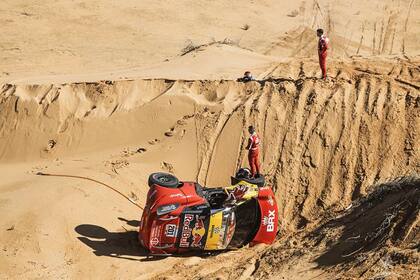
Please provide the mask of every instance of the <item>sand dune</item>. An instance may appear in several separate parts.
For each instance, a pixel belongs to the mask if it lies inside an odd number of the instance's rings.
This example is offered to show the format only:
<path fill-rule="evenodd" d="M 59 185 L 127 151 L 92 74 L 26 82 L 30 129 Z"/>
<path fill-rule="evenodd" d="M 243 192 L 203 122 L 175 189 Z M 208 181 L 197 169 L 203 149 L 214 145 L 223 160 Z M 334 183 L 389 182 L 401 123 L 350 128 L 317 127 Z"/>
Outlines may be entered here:
<path fill-rule="evenodd" d="M 102 278 L 107 279 L 336 279 L 414 279 L 418 274 L 418 198 L 420 166 L 420 71 L 418 22 L 420 9 L 418 1 L 274 1 L 122 1 L 20 1 L 3 1 L 0 5 L 0 159 L 0 279 Z M 196 180 L 206 186 L 225 186 L 236 169 L 246 165 L 246 127 L 254 124 L 262 139 L 262 169 L 276 193 L 280 212 L 280 232 L 275 245 L 242 249 L 212 256 L 176 257 L 161 259 L 149 259 L 136 240 L 140 210 L 113 192 L 89 181 L 68 178 L 36 176 L 38 172 L 86 176 L 108 183 L 141 205 L 145 203 L 148 174 L 158 170 L 175 173 L 182 180 Z M 320 81 L 314 30 L 324 26 L 331 40 L 327 81 Z M 244 83 L 235 81 L 246 70 L 251 70 L 258 81 Z"/>
<path fill-rule="evenodd" d="M 341 0 L 281 1 L 228 1 L 180 0 L 175 3 L 162 0 L 125 1 L 121 4 L 111 0 L 91 1 L 77 1 L 7 0 L 0 3 L 1 26 L 2 36 L 0 40 L 0 81 L 26 80 L 48 76 L 65 76 L 68 81 L 77 76 L 79 81 L 86 81 L 91 75 L 120 79 L 125 76 L 117 74 L 122 71 L 138 78 L 145 78 L 149 73 L 140 70 L 175 60 L 190 46 L 198 46 L 216 41 L 224 41 L 257 54 L 274 56 L 280 58 L 316 56 L 316 37 L 313 31 L 322 26 L 331 38 L 331 56 L 343 59 L 356 55 L 371 56 L 403 56 L 414 57 L 419 55 L 419 41 L 418 30 L 420 11 L 420 4 L 416 0 L 386 1 Z M 182 73 L 192 67 L 196 70 L 206 66 L 198 61 L 196 65 L 178 63 L 177 79 L 183 79 Z M 234 59 L 222 56 L 206 59 L 206 64 Z M 165 78 L 165 72 L 154 71 L 152 78 Z M 216 79 L 217 73 L 207 73 Z M 248 67 L 245 61 L 243 66 Z"/>
<path fill-rule="evenodd" d="M 367 73 L 363 68 L 365 62 L 355 61 L 352 67 L 333 66 L 336 76 L 326 83 L 311 76 L 316 70 L 316 64 L 309 61 L 289 66 L 292 73 L 298 73 L 296 77 L 282 78 L 278 70 L 270 71 L 262 82 L 240 83 L 233 81 L 139 80 L 92 83 L 37 85 L 4 85 L 2 89 L 2 127 L 1 132 L 2 162 L 6 162 L 20 180 L 24 177 L 24 182 L 10 180 L 9 186 L 28 186 L 29 181 L 40 188 L 44 184 L 51 186 L 42 192 L 46 197 L 33 196 L 47 204 L 61 192 L 80 201 L 94 213 L 88 220 L 99 219 L 91 224 L 93 228 L 110 223 L 96 216 L 108 207 L 111 225 L 119 222 L 114 215 L 123 209 L 132 215 L 129 219 L 136 220 L 139 214 L 122 200 L 91 184 L 62 179 L 36 178 L 34 174 L 40 171 L 91 176 L 114 184 L 141 204 L 145 199 L 147 175 L 154 170 L 170 171 L 185 179 L 196 180 L 205 185 L 214 186 L 226 185 L 230 176 L 237 167 L 246 165 L 244 148 L 246 137 L 245 130 L 248 124 L 256 124 L 263 141 L 262 167 L 275 190 L 280 207 L 282 232 L 289 232 L 312 227 L 324 218 L 319 214 L 342 210 L 369 191 L 369 186 L 380 180 L 419 172 L 419 114 L 418 103 L 420 98 L 416 79 L 418 68 L 407 62 L 401 64 L 408 69 L 395 71 L 403 74 L 387 75 L 393 64 L 384 63 Z M 77 227 L 87 223 L 82 217 L 78 217 L 74 207 L 66 208 L 71 199 L 66 198 L 61 203 L 54 202 L 68 221 L 68 214 L 73 224 L 64 226 L 73 238 L 78 235 Z M 22 191 L 11 191 L 3 203 L 8 209 L 19 202 Z M 20 223 L 13 222 L 14 214 L 7 213 L 4 226 L 15 226 L 20 231 L 19 224 L 33 218 L 19 215 Z M 75 238 L 68 246 L 74 250 L 82 245 Z M 91 205 L 93 196 L 101 197 L 100 203 Z M 139 257 L 133 249 L 121 254 Z M 51 228 L 55 228 L 55 219 L 46 219 Z M 40 251 L 27 250 L 34 254 L 31 258 L 37 259 Z M 23 161 L 25 168 L 11 168 Z M 39 208 L 33 212 L 41 216 Z M 46 267 L 52 267 L 48 258 Z M 124 242 L 115 248 L 125 247 Z M 15 258 L 23 257 L 16 253 Z"/>

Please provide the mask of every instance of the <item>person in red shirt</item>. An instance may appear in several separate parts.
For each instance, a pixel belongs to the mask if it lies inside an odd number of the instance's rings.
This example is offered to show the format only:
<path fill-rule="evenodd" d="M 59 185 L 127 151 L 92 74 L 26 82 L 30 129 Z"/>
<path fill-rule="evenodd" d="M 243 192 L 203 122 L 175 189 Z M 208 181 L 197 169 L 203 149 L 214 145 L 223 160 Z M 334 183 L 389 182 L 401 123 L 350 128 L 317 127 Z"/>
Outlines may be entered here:
<path fill-rule="evenodd" d="M 327 52 L 329 41 L 329 40 L 324 33 L 323 29 L 317 29 L 317 36 L 319 37 L 318 46 L 318 50 L 319 62 L 322 73 L 322 79 L 326 80 L 326 66 Z"/>
<path fill-rule="evenodd" d="M 255 129 L 253 126 L 249 126 L 248 129 L 250 135 L 246 149 L 250 152 L 248 152 L 248 157 L 249 163 L 251 170 L 251 176 L 255 178 L 255 177 L 259 177 L 260 173 L 259 160 L 259 151 L 260 139 L 256 132 L 255 133 Z"/>

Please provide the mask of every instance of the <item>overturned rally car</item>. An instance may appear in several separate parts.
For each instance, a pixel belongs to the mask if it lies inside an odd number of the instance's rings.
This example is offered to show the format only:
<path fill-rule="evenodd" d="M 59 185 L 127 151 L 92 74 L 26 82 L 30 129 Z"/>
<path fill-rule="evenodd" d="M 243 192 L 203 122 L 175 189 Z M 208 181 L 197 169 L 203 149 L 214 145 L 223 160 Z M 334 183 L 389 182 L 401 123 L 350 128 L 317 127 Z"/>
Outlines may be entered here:
<path fill-rule="evenodd" d="M 201 251 L 222 250 L 242 247 L 247 244 L 254 245 L 260 243 L 270 244 L 274 241 L 277 231 L 278 212 L 277 205 L 272 189 L 264 185 L 264 178 L 250 179 L 246 169 L 241 169 L 232 180 L 232 186 L 221 188 L 204 188 L 200 184 L 192 182 L 180 182 L 174 175 L 163 173 L 154 173 L 150 175 L 148 183 L 150 187 L 140 225 L 139 236 L 140 243 L 153 255 L 159 255 L 180 254 L 192 251 Z"/>

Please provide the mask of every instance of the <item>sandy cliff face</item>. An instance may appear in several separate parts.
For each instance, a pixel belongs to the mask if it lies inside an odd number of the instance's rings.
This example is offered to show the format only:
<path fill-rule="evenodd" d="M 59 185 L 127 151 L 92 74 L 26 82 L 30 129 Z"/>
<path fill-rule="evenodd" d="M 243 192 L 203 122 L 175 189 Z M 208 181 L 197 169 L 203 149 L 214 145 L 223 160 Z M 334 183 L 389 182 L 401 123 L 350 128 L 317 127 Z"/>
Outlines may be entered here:
<path fill-rule="evenodd" d="M 419 172 L 419 96 L 415 78 L 418 74 L 418 67 L 406 61 L 396 73 L 391 64 L 384 64 L 380 69 L 365 71 L 363 61 L 355 61 L 352 67 L 335 66 L 336 76 L 326 83 L 310 76 L 310 71 L 317 66 L 310 62 L 289 66 L 297 75 L 284 79 L 275 68 L 262 82 L 241 83 L 230 81 L 143 80 L 55 85 L 3 85 L 2 92 L 1 154 L 2 162 L 67 156 L 83 153 L 91 153 L 118 146 L 146 142 L 152 133 L 166 133 L 161 127 L 166 125 L 170 135 L 179 128 L 179 143 L 187 131 L 195 145 L 194 150 L 177 151 L 192 161 L 184 163 L 182 159 L 173 158 L 174 169 L 190 169 L 187 174 L 205 185 L 215 186 L 226 184 L 236 168 L 246 165 L 246 127 L 254 124 L 262 139 L 262 168 L 276 191 L 281 211 L 283 229 L 298 229 L 317 219 L 320 213 L 332 207 L 340 209 L 347 206 L 351 201 L 365 194 L 368 186 L 383 179 Z M 191 125 L 181 129 L 189 121 Z"/>

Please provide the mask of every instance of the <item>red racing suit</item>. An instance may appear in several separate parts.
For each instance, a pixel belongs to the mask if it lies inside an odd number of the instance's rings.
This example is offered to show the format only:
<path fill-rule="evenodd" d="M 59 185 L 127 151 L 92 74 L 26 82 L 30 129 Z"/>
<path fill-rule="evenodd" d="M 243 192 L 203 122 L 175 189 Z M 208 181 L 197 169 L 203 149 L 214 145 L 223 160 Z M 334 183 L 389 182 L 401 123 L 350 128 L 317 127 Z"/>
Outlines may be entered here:
<path fill-rule="evenodd" d="M 325 36 L 327 35 L 321 35 L 320 39 L 319 37 L 318 48 L 319 62 L 322 73 L 322 78 L 325 79 L 326 79 L 326 66 L 327 52 L 329 41 L 329 39 Z"/>
<path fill-rule="evenodd" d="M 260 174 L 259 157 L 259 151 L 260 139 L 258 135 L 254 132 L 252 135 L 251 133 L 248 143 L 247 149 L 249 150 L 248 157 L 249 163 L 251 170 L 252 176 L 255 177 L 255 175 Z"/>

